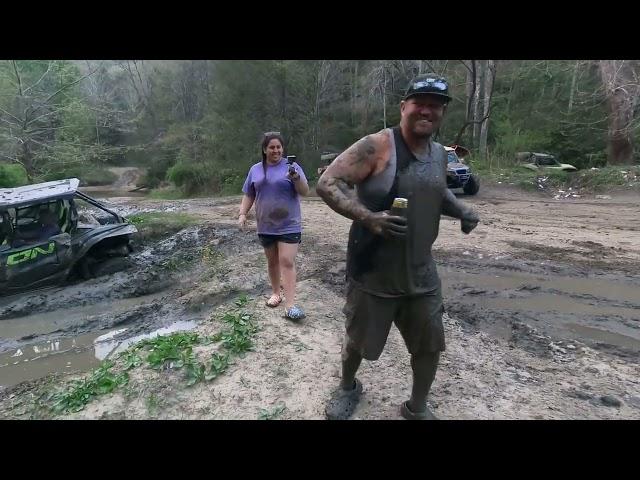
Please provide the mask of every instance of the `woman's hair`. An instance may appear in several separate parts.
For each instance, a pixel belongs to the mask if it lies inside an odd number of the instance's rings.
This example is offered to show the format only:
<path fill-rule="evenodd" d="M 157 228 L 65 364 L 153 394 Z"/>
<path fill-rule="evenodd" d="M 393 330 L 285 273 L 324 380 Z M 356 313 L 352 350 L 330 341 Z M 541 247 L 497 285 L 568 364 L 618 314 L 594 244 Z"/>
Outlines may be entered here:
<path fill-rule="evenodd" d="M 284 150 L 284 143 L 283 138 L 280 132 L 267 132 L 263 134 L 263 139 L 261 143 L 261 147 L 262 163 L 264 175 L 266 180 L 266 157 L 265 150 L 269 144 L 271 140 L 278 139 Z"/>

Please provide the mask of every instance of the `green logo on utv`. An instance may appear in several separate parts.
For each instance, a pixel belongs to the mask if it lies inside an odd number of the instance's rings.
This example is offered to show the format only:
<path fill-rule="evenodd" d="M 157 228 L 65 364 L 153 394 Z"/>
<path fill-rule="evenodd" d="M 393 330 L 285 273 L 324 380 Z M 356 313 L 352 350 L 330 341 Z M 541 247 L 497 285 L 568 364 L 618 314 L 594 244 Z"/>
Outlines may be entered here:
<path fill-rule="evenodd" d="M 47 255 L 51 254 L 55 252 L 55 243 L 51 241 L 48 245 L 46 250 L 39 247 L 35 247 L 30 249 L 15 253 L 7 257 L 7 266 L 13 266 L 21 263 L 27 261 L 31 260 L 36 259 L 38 255 Z"/>

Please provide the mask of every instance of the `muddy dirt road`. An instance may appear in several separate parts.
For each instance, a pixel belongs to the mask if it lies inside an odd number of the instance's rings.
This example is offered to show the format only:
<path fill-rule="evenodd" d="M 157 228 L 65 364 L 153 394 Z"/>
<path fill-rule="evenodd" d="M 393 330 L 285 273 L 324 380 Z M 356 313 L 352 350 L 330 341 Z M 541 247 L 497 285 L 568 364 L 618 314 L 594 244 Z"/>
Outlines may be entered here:
<path fill-rule="evenodd" d="M 62 418 L 185 418 L 256 419 L 262 410 L 277 411 L 280 419 L 323 419 L 324 402 L 338 381 L 343 322 L 342 314 L 346 244 L 349 221 L 333 212 L 316 196 L 303 200 L 303 240 L 298 258 L 299 300 L 309 316 L 297 325 L 283 319 L 283 310 L 264 307 L 267 291 L 266 261 L 253 231 L 241 232 L 235 226 L 238 198 L 163 201 L 118 197 L 109 201 L 124 214 L 154 211 L 187 212 L 199 218 L 196 225 L 139 243 L 131 269 L 86 282 L 0 299 L 0 418 L 33 418 L 28 404 L 39 392 L 90 369 L 145 336 L 187 329 L 209 335 L 218 328 L 211 315 L 225 310 L 241 292 L 249 296 L 248 308 L 260 324 L 253 351 L 238 360 L 216 380 L 186 387 L 175 372 L 133 369 L 127 389 L 97 398 L 82 411 Z M 434 252 L 444 287 L 447 346 L 429 401 L 438 416 L 445 419 L 578 418 L 640 418 L 640 197 L 636 194 L 613 194 L 611 199 L 556 199 L 506 189 L 484 188 L 477 197 L 461 197 L 480 213 L 482 222 L 470 236 L 462 235 L 458 222 L 444 217 Z M 393 327 L 386 350 L 378 362 L 364 362 L 359 375 L 366 391 L 354 419 L 397 419 L 399 404 L 408 397 L 411 381 L 409 359 L 397 330 Z"/>

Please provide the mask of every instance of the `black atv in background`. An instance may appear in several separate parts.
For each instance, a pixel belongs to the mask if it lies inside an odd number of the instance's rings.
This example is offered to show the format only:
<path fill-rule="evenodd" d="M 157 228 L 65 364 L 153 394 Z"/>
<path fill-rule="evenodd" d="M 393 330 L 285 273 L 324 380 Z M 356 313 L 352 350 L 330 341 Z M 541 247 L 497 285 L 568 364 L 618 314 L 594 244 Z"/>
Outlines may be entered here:
<path fill-rule="evenodd" d="M 85 279 L 124 269 L 127 257 L 132 250 L 131 235 L 138 230 L 123 217 L 110 210 L 98 201 L 78 191 L 79 179 L 72 178 L 64 180 L 43 183 L 14 188 L 0 189 L 0 295 L 61 283 L 75 276 Z M 96 216 L 90 214 L 91 210 L 97 211 Z"/>

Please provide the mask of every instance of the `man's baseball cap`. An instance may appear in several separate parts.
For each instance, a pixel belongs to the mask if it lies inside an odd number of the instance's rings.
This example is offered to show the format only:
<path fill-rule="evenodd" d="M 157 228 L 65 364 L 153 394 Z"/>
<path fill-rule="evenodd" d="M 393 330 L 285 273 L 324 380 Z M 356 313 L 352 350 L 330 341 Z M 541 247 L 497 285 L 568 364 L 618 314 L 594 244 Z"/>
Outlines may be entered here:
<path fill-rule="evenodd" d="M 410 83 L 402 100 L 406 100 L 414 95 L 423 94 L 429 94 L 443 97 L 443 98 L 447 104 L 452 98 L 449 94 L 449 88 L 447 80 L 445 78 L 432 74 L 426 74 L 415 77 Z"/>

